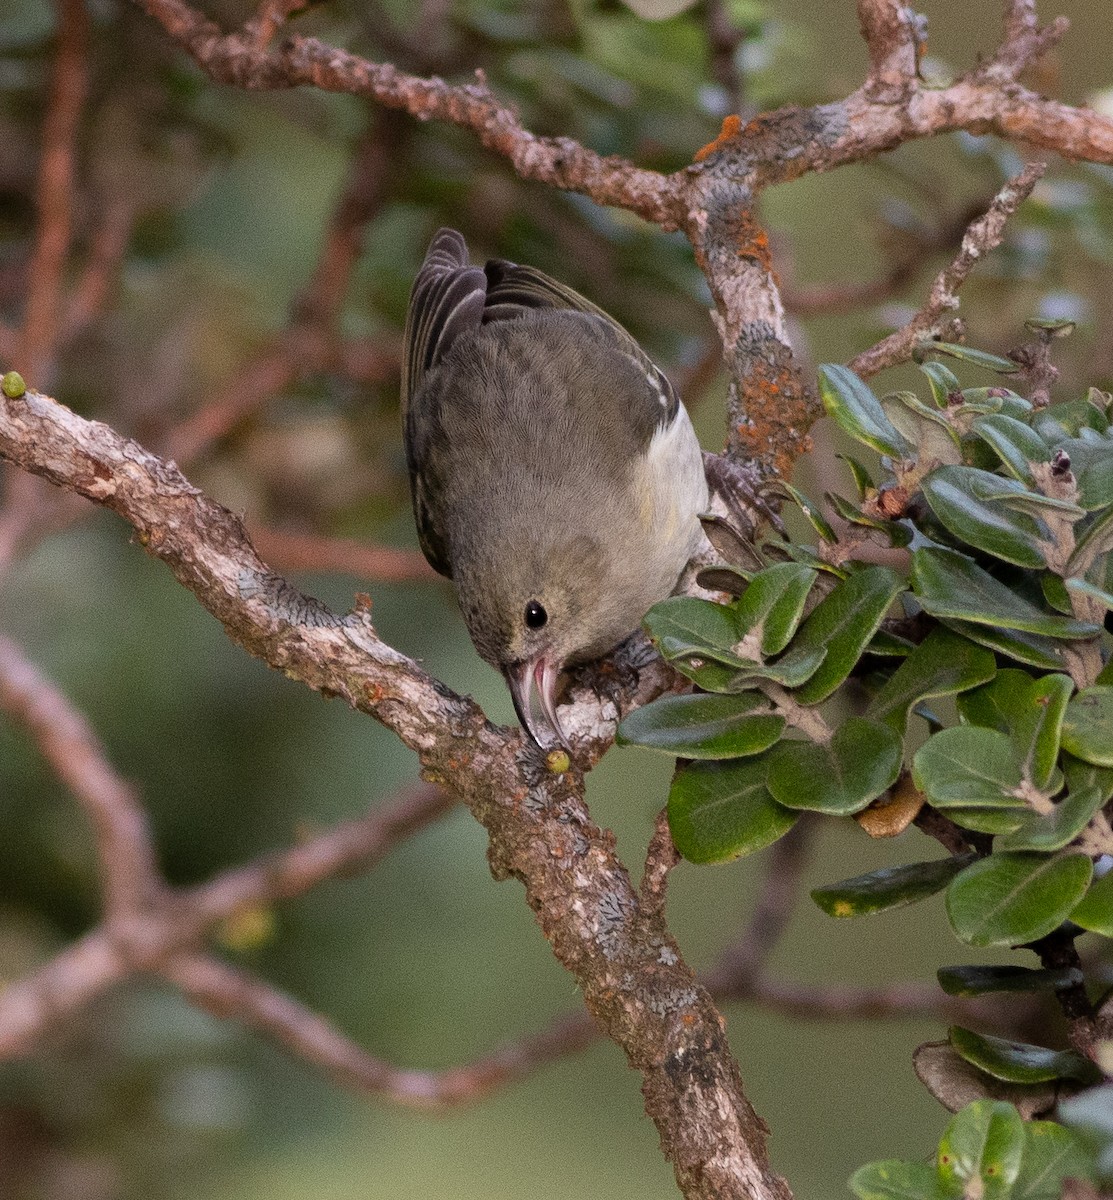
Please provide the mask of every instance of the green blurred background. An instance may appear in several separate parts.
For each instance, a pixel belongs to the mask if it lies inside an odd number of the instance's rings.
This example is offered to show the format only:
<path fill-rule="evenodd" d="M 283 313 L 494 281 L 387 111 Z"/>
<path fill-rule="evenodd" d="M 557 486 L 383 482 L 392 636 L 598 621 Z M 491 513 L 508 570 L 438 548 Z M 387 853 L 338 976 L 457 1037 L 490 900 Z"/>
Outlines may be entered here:
<path fill-rule="evenodd" d="M 93 13 L 93 80 L 81 138 L 77 253 L 107 198 L 127 188 L 141 210 L 111 307 L 61 355 L 58 397 L 150 442 L 208 398 L 282 325 L 309 276 L 354 143 L 370 118 L 389 140 L 390 175 L 339 318 L 344 335 L 396 347 L 410 281 L 431 231 L 449 221 L 466 232 L 477 258 L 492 252 L 551 269 L 627 322 L 690 391 L 705 446 L 721 443 L 725 381 L 709 370 L 708 295 L 684 241 L 575 197 L 520 183 L 467 135 L 315 92 L 248 94 L 210 86 L 136 9 L 98 0 Z M 252 1200 L 454 1197 L 666 1197 L 676 1193 L 632 1074 L 609 1043 L 550 1066 L 474 1108 L 432 1118 L 344 1092 L 260 1038 L 196 1012 L 168 988 L 134 985 L 114 992 L 26 1061 L 0 1069 L 0 1197 Z M 161 865 L 174 883 L 190 883 L 385 801 L 416 774 L 416 759 L 376 725 L 249 660 L 115 519 L 102 513 L 36 547 L 3 581 L 0 623 L 84 710 L 152 814 Z M 866 61 L 850 0 L 738 0 L 710 10 L 745 35 L 714 59 L 706 4 L 666 22 L 646 23 L 615 0 L 460 0 L 426 31 L 403 0 L 370 6 L 329 0 L 294 26 L 412 70 L 462 79 L 478 65 L 533 130 L 574 135 L 598 150 L 673 170 L 716 133 L 723 113 L 838 98 L 860 82 Z M 367 876 L 327 885 L 227 937 L 223 952 L 322 1012 L 369 1050 L 408 1067 L 459 1065 L 579 1004 L 574 985 L 551 957 L 517 886 L 490 880 L 480 828 L 460 811 L 406 844 Z M 908 314 L 954 248 L 956 232 L 1020 160 L 998 141 L 959 136 L 906 147 L 879 163 L 772 189 L 762 200 L 789 301 L 815 283 L 872 279 L 905 254 L 924 261 L 882 304 L 793 318 L 804 361 L 846 360 Z M 749 1095 L 772 1129 L 771 1153 L 800 1200 L 843 1196 L 847 1175 L 867 1159 L 927 1155 L 946 1118 L 910 1070 L 913 1047 L 944 1032 L 933 1020 L 808 1023 L 734 1004 L 726 1015 Z M 374 385 L 312 372 L 190 464 L 189 475 L 218 499 L 262 523 L 414 546 L 396 425 L 397 382 Z M 1080 328 L 1061 356 L 1064 392 L 1113 379 L 1113 327 L 1103 315 L 1113 263 L 1111 172 L 1057 164 L 1008 237 L 963 292 L 972 342 L 997 351 L 1021 342 L 1026 315 L 1072 316 Z M 85 820 L 19 731 L 0 719 L 0 978 L 16 979 L 97 920 L 97 873 Z M 0 314 L 16 321 L 33 218 L 31 194 L 53 29 L 52 11 L 35 0 L 0 0 Z M 939 900 L 858 924 L 830 922 L 805 895 L 771 966 L 781 979 L 864 983 L 931 978 L 937 966 L 970 958 L 948 932 Z M 332 574 L 297 582 L 342 611 L 367 587 L 382 636 L 502 720 L 513 719 L 502 682 L 476 658 L 446 587 L 381 585 Z M 760 857 L 711 870 L 680 866 L 670 888 L 669 919 L 691 962 L 708 965 L 744 923 L 763 865 Z M 590 803 L 635 871 L 668 787 L 669 764 L 643 752 L 614 750 L 591 779 Z M 1113 105 L 1113 12 L 1106 0 L 1062 0 L 1073 29 L 1033 83 L 1066 100 Z M 997 3 L 931 3 L 928 75 L 941 80 L 991 50 L 1000 24 Z M 820 831 L 806 887 L 935 851 L 918 832 L 881 844 L 833 822 Z M 831 487 L 827 457 L 797 473 L 806 487 Z M 230 3 L 208 8 L 230 29 L 249 11 Z"/>

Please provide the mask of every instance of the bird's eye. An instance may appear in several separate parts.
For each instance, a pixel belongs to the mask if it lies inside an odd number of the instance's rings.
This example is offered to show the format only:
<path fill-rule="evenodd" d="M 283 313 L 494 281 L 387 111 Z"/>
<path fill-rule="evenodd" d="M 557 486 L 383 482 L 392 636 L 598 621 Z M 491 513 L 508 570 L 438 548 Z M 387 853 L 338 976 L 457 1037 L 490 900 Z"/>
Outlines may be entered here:
<path fill-rule="evenodd" d="M 540 629 L 547 623 L 548 617 L 546 609 L 536 600 L 529 600 L 526 605 L 524 616 L 527 627 L 531 629 Z"/>

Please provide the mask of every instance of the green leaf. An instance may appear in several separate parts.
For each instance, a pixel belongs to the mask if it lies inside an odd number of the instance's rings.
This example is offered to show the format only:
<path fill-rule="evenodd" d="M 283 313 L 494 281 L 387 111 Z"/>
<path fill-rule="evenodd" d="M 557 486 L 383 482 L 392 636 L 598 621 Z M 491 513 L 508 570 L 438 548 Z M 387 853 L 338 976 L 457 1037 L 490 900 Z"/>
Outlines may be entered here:
<path fill-rule="evenodd" d="M 699 762 L 683 768 L 675 774 L 668 800 L 668 817 L 674 844 L 684 857 L 695 863 L 723 862 L 754 852 L 779 839 L 795 822 L 800 814 L 783 807 L 774 800 L 766 786 L 767 759 L 763 756 L 723 762 Z"/>
<path fill-rule="evenodd" d="M 949 400 L 952 395 L 957 396 L 961 394 L 961 384 L 957 377 L 945 364 L 934 361 L 926 361 L 918 364 L 922 372 L 928 379 L 934 401 L 939 408 L 946 410 L 949 406 Z"/>
<path fill-rule="evenodd" d="M 1072 1051 L 1057 1051 L 1034 1045 L 976 1033 L 959 1026 L 953 1026 L 949 1031 L 949 1039 L 955 1050 L 968 1062 L 995 1078 L 1014 1083 L 1029 1084 L 1065 1079 L 1085 1083 L 1096 1082 L 1101 1076 L 1093 1062 Z"/>
<path fill-rule="evenodd" d="M 966 868 L 950 885 L 947 892 L 947 910 L 953 928 L 961 940 L 976 946 L 1017 945 L 1033 941 L 1057 928 L 1070 914 L 1085 893 L 1092 873 L 1092 862 L 1087 855 L 1075 853 L 1057 857 L 1026 853 L 996 853 Z"/>
<path fill-rule="evenodd" d="M 797 630 L 807 598 L 818 573 L 815 569 L 792 562 L 773 565 L 756 574 L 735 608 L 737 625 L 745 633 L 759 631 L 762 654 L 773 656 L 783 651 Z"/>
<path fill-rule="evenodd" d="M 1100 787 L 1092 786 L 1069 794 L 1055 804 L 1052 812 L 1048 814 L 1033 812 L 1026 813 L 1016 830 L 1005 835 L 995 845 L 995 850 L 1052 852 L 1062 848 L 1075 840 L 1086 827 L 1104 801 Z"/>
<path fill-rule="evenodd" d="M 1081 690 L 1068 704 L 1062 725 L 1062 747 L 1077 757 L 1100 766 L 1113 767 L 1113 686 L 1095 686 Z"/>
<path fill-rule="evenodd" d="M 666 696 L 631 713 L 620 725 L 617 739 L 620 744 L 635 744 L 686 758 L 717 759 L 740 757 L 756 754 L 769 748 L 780 738 L 786 723 L 783 717 L 768 711 L 768 703 L 762 695 L 748 693 L 740 695 L 694 695 Z"/>
<path fill-rule="evenodd" d="M 980 1100 L 967 1106 L 951 1120 L 939 1144 L 937 1156 L 937 1179 L 941 1189 L 942 1200 L 1007 1200 L 1020 1171 L 1025 1141 L 1024 1123 L 1013 1105 L 1000 1101 Z"/>
<path fill-rule="evenodd" d="M 838 454 L 837 457 L 841 458 L 847 465 L 851 473 L 859 499 L 865 499 L 866 495 L 875 488 L 870 472 L 857 460 L 847 454 Z"/>
<path fill-rule="evenodd" d="M 813 704 L 827 698 L 848 676 L 876 631 L 895 597 L 904 589 L 904 583 L 896 573 L 885 567 L 872 566 L 856 572 L 838 583 L 806 619 L 793 645 L 793 653 L 825 649 L 826 657 L 807 682 L 796 689 L 795 698 L 802 704 Z"/>
<path fill-rule="evenodd" d="M 935 353 L 944 355 L 961 361 L 980 366 L 1001 374 L 1016 374 L 1022 369 L 1018 363 L 965 345 L 933 341 L 920 343 L 913 357 Z"/>
<path fill-rule="evenodd" d="M 1070 439 L 1061 443 L 1057 448 L 1067 454 L 1077 483 L 1077 503 L 1088 512 L 1105 508 L 1113 497 L 1113 441 L 1108 437 L 1096 438 L 1092 436 Z"/>
<path fill-rule="evenodd" d="M 1113 937 L 1113 872 L 1109 872 L 1091 884 L 1089 891 L 1071 913 L 1070 918 L 1073 922 L 1083 928 L 1106 937 Z"/>
<path fill-rule="evenodd" d="M 850 368 L 837 364 L 824 364 L 819 371 L 819 389 L 826 411 L 851 437 L 883 454 L 899 459 L 907 458 L 913 450 L 885 414 L 880 403 L 866 384 Z"/>
<path fill-rule="evenodd" d="M 1087 399 L 1080 399 L 1049 406 L 1033 413 L 1031 420 L 1032 427 L 1052 448 L 1056 447 L 1065 439 L 1077 438 L 1084 429 L 1091 429 L 1103 434 L 1108 429 L 1109 422 L 1105 414 Z"/>
<path fill-rule="evenodd" d="M 1031 486 L 1035 480 L 1030 465 L 1050 461 L 1050 452 L 1046 445 L 1025 422 L 998 413 L 979 417 L 973 421 L 972 430 L 993 449 L 1011 475 L 1021 482 Z"/>
<path fill-rule="evenodd" d="M 936 517 L 956 537 L 967 544 L 1005 561 L 1032 568 L 1043 568 L 1046 564 L 1047 541 L 1043 535 L 1045 531 L 1026 513 L 1014 511 L 997 499 L 1007 484 L 1021 494 L 1026 491 L 1021 483 L 969 467 L 943 466 L 929 473 L 921 482 L 922 491 Z"/>
<path fill-rule="evenodd" d="M 1030 683 L 1024 699 L 1027 706 L 1023 722 L 1014 733 L 1015 740 L 1026 749 L 1024 768 L 1026 777 L 1039 789 L 1048 789 L 1054 774 L 1059 755 L 1062 725 L 1074 684 L 1068 675 L 1052 674 L 1038 678 Z"/>
<path fill-rule="evenodd" d="M 898 391 L 881 398 L 882 409 L 905 439 L 916 448 L 918 461 L 929 466 L 933 463 L 956 464 L 963 460 L 959 436 L 947 418 L 936 408 L 925 405 L 912 392 Z"/>
<path fill-rule="evenodd" d="M 859 717 L 850 717 L 840 726 L 826 745 L 803 741 L 784 741 L 769 753 L 768 787 L 775 799 L 789 808 L 814 810 L 836 815 L 845 815 L 860 811 L 885 791 L 898 777 L 902 756 L 902 740 L 890 727 Z"/>
<path fill-rule="evenodd" d="M 996 668 L 993 655 L 943 627 L 937 627 L 904 660 L 895 672 L 873 698 L 867 710 L 867 715 L 890 725 L 900 733 L 904 732 L 910 710 L 921 700 L 957 694 L 985 683 L 993 678 Z"/>
<path fill-rule="evenodd" d="M 1080 575 L 1085 573 L 1093 562 L 1113 548 L 1113 507 L 1108 510 L 1100 513 L 1080 532 L 1076 533 L 1077 539 L 1075 549 L 1068 562 L 1066 570 L 1067 575 Z"/>
<path fill-rule="evenodd" d="M 976 726 L 960 726 L 942 730 L 929 738 L 916 753 L 913 760 L 913 780 L 934 807 L 943 809 L 955 807 L 974 808 L 990 807 L 1025 808 L 1025 802 L 1018 794 L 1023 778 L 1019 754 L 1011 739 L 1001 732 Z"/>
<path fill-rule="evenodd" d="M 965 829 L 997 835 L 1003 835 L 1014 832 L 1021 826 L 1027 812 L 1026 808 L 960 807 L 946 807 L 946 816 Z"/>
<path fill-rule="evenodd" d="M 937 978 L 943 991 L 952 996 L 968 997 L 997 992 L 1028 992 L 1052 990 L 1082 983 L 1085 977 L 1079 968 L 1034 969 L 1007 965 L 994 966 L 960 965 L 942 968 L 937 971 Z"/>
<path fill-rule="evenodd" d="M 711 648 L 729 652 L 739 639 L 739 632 L 731 607 L 692 597 L 671 597 L 653 606 L 646 615 L 643 623 L 649 636 L 664 657 L 670 659 L 693 653 L 704 653 Z"/>
<path fill-rule="evenodd" d="M 965 556 L 953 551 L 936 547 L 923 547 L 913 552 L 911 577 L 914 591 L 926 611 L 940 618 L 955 618 L 977 624 L 999 626 L 1065 639 L 1088 638 L 1100 632 L 1097 626 L 1047 612 L 1032 605 Z"/>
<path fill-rule="evenodd" d="M 1073 1134 L 1058 1123 L 1049 1121 L 1031 1121 L 1026 1123 L 1026 1142 L 1023 1156 L 1021 1173 L 1012 1193 L 1012 1200 L 1058 1200 L 1062 1197 L 1064 1181 L 1069 1178 L 1091 1181 L 1093 1177 L 1093 1163 L 1091 1157 Z"/>
<path fill-rule="evenodd" d="M 936 1172 L 929 1163 L 894 1160 L 885 1160 L 867 1164 L 857 1170 L 849 1180 L 848 1186 L 859 1200 L 934 1200 L 936 1193 Z"/>
<path fill-rule="evenodd" d="M 1063 579 L 1049 570 L 1040 576 L 1041 589 L 1045 599 L 1051 607 L 1062 613 L 1069 615 L 1074 614 L 1070 594 Z"/>
<path fill-rule="evenodd" d="M 816 904 L 830 916 L 840 918 L 870 915 L 918 902 L 942 890 L 957 874 L 974 860 L 973 854 L 881 869 L 814 890 L 810 893 Z"/>
<path fill-rule="evenodd" d="M 1099 766 L 1084 761 L 1064 752 L 1060 757 L 1068 787 L 1071 792 L 1079 792 L 1090 786 L 1097 786 L 1102 796 L 1103 802 L 1113 798 L 1113 768 Z"/>
<path fill-rule="evenodd" d="M 943 623 L 949 628 L 979 645 L 986 647 L 1014 660 L 1046 670 L 1062 670 L 1065 660 L 1062 643 L 1046 636 L 1014 630 L 1007 630 L 960 620 L 944 619 Z"/>
<path fill-rule="evenodd" d="M 792 485 L 784 481 L 780 481 L 779 486 L 800 509 L 805 517 L 822 540 L 833 544 L 837 542 L 838 538 L 830 524 L 819 510 L 804 493 Z"/>
<path fill-rule="evenodd" d="M 1094 1173 L 1106 1181 L 1113 1180 L 1113 1082 L 1086 1091 L 1061 1101 L 1058 1106 L 1058 1115 L 1071 1129 L 1083 1138 L 1096 1157 Z"/>

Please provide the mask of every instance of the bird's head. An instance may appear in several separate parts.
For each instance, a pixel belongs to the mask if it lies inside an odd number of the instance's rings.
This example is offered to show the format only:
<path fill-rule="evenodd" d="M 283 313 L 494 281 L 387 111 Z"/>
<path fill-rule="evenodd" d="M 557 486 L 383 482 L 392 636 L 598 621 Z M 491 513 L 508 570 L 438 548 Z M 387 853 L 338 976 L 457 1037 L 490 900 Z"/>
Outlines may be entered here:
<path fill-rule="evenodd" d="M 539 747 L 554 738 L 570 750 L 556 707 L 557 684 L 562 669 L 570 663 L 592 659 L 611 649 L 636 626 L 641 614 L 628 609 L 614 594 L 603 549 L 595 538 L 571 533 L 542 545 L 516 537 L 494 539 L 457 560 L 468 564 L 455 576 L 461 608 L 472 639 L 482 658 L 504 673 L 520 722 Z M 535 687 L 541 719 L 534 715 L 532 700 Z"/>

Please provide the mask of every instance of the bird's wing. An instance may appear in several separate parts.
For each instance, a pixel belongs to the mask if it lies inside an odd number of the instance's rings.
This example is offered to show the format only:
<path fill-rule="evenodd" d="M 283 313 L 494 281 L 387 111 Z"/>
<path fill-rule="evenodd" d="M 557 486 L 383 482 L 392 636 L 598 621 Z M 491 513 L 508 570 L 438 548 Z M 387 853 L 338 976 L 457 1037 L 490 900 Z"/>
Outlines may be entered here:
<path fill-rule="evenodd" d="M 443 357 L 460 334 L 478 328 L 482 322 L 487 290 L 487 281 L 483 270 L 469 264 L 466 244 L 462 235 L 452 229 L 442 228 L 433 238 L 411 290 L 404 336 L 404 354 L 402 384 L 402 404 L 404 414 L 417 391 L 424 373 Z"/>
<path fill-rule="evenodd" d="M 418 427 L 428 422 L 419 422 L 413 406 L 425 373 L 443 357 L 460 334 L 480 327 L 488 283 L 482 270 L 469 264 L 466 242 L 457 231 L 443 227 L 433 238 L 411 290 L 404 336 L 401 400 L 405 445 L 419 542 L 427 560 L 439 573 L 451 577 L 452 572 L 446 542 L 423 475 Z"/>
<path fill-rule="evenodd" d="M 502 260 L 489 260 L 485 267 L 487 289 L 482 318 L 483 324 L 516 318 L 531 310 L 546 309 L 561 309 L 581 312 L 597 319 L 616 350 L 630 358 L 647 380 L 646 402 L 652 427 L 671 424 L 679 410 L 679 398 L 667 378 L 624 327 L 573 289 L 562 284 L 538 269 Z"/>

